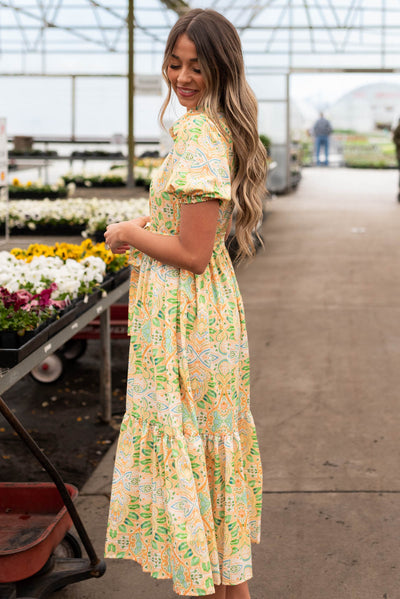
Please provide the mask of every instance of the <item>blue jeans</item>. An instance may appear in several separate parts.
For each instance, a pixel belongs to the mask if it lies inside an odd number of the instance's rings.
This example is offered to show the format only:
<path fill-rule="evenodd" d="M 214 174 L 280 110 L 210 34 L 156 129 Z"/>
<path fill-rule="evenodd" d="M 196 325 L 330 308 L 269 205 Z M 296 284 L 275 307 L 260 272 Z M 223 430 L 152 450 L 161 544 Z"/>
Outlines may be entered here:
<path fill-rule="evenodd" d="M 329 136 L 326 135 L 316 136 L 316 153 L 317 165 L 323 164 L 327 165 L 328 165 L 329 161 L 328 162 L 329 148 Z M 323 147 L 325 151 L 325 162 L 323 163 L 320 160 L 320 152 Z"/>

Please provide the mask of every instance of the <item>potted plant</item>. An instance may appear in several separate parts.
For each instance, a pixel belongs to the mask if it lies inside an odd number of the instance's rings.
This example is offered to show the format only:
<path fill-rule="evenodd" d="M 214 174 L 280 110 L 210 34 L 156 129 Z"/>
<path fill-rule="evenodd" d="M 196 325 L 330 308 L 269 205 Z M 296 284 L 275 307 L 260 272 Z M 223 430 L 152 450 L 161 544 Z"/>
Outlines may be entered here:
<path fill-rule="evenodd" d="M 5 287 L 0 287 L 0 344 L 2 348 L 17 348 L 24 344 L 38 332 L 42 323 L 47 323 L 56 314 L 58 309 L 63 309 L 67 303 L 66 301 L 55 301 L 51 299 L 51 295 L 57 286 L 54 282 L 49 287 L 36 294 L 32 294 L 28 290 L 24 289 L 14 292 L 9 292 Z"/>

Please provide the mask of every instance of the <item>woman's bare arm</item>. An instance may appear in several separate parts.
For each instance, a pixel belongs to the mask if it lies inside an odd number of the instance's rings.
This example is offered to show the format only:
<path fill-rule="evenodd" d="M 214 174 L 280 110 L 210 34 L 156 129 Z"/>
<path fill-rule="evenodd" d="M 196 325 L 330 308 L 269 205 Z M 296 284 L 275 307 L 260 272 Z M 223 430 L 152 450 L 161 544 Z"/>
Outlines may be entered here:
<path fill-rule="evenodd" d="M 206 268 L 211 258 L 214 244 L 217 225 L 219 206 L 218 200 L 210 200 L 193 204 L 181 204 L 180 235 L 163 235 L 144 229 L 149 219 L 144 217 L 109 225 L 105 234 L 106 242 L 114 253 L 119 253 L 126 250 L 128 246 L 132 246 L 160 262 L 188 270 L 196 274 L 201 274 Z"/>

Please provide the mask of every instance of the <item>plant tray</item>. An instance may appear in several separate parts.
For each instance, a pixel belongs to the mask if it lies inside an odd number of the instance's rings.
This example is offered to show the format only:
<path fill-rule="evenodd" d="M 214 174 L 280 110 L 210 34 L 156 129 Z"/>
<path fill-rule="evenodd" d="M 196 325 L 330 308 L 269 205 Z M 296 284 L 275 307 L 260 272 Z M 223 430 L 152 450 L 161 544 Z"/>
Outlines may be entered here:
<path fill-rule="evenodd" d="M 123 282 L 130 277 L 131 271 L 131 266 L 127 266 L 114 273 L 113 279 L 114 283 L 114 287 L 118 286 Z"/>
<path fill-rule="evenodd" d="M 80 313 L 82 313 L 89 309 L 92 306 L 99 300 L 101 299 L 103 291 L 102 289 L 97 289 L 97 290 L 90 294 L 86 296 L 86 301 L 84 297 L 78 304 L 79 309 L 80 307 Z"/>
<path fill-rule="evenodd" d="M 80 315 L 83 311 L 80 306 L 81 302 L 80 302 L 68 307 L 68 308 L 61 314 L 59 318 L 50 323 L 48 327 L 48 338 L 53 336 L 69 324 Z"/>
<path fill-rule="evenodd" d="M 48 338 L 48 331 L 49 327 L 45 327 L 38 332 L 24 344 L 16 348 L 0 348 L 0 367 L 7 368 L 13 367 L 46 342 Z"/>
<path fill-rule="evenodd" d="M 15 332 L 15 341 L 9 345 L 2 344 L 0 331 L 0 368 L 10 368 L 16 365 L 37 349 L 50 338 L 67 326 L 101 299 L 105 287 L 103 286 L 87 296 L 87 300 L 80 298 L 57 319 L 52 319 L 41 325 L 33 337 L 29 333 L 29 337 L 24 344 L 24 337 L 18 337 Z M 114 288 L 125 280 L 129 276 L 130 268 L 128 267 L 117 273 L 118 277 L 113 276 L 107 283 L 107 290 Z"/>
<path fill-rule="evenodd" d="M 68 235 L 66 236 L 80 235 L 85 228 L 85 225 L 69 225 L 65 224 L 45 225 L 38 224 L 34 230 L 33 230 L 26 226 L 27 227 L 10 227 L 10 235 L 19 235 L 36 236 L 41 235 L 45 236 Z"/>
<path fill-rule="evenodd" d="M 107 273 L 104 279 L 101 284 L 101 289 L 107 292 L 113 289 L 114 287 L 114 279 L 113 275 Z"/>

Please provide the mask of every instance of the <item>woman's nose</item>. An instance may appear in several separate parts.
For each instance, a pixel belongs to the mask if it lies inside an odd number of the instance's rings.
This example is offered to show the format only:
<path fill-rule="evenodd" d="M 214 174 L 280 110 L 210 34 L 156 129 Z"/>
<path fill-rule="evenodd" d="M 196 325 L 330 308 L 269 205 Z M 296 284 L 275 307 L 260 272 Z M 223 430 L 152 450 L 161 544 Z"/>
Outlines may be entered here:
<path fill-rule="evenodd" d="M 184 83 L 189 81 L 191 77 L 190 70 L 184 67 L 183 66 L 178 75 L 178 82 L 180 83 Z"/>

